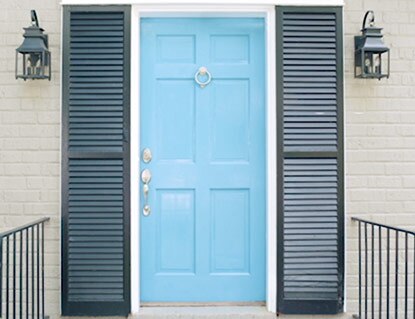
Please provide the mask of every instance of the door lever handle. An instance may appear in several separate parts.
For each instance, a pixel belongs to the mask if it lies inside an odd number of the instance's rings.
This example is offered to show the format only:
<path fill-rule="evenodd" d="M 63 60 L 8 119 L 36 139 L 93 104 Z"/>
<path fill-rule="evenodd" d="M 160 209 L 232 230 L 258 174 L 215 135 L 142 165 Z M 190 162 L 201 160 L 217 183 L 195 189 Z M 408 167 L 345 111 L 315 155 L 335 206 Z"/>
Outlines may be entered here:
<path fill-rule="evenodd" d="M 150 189 L 149 185 L 151 178 L 151 173 L 149 169 L 144 169 L 141 174 L 141 179 L 143 183 L 142 189 L 143 191 L 144 204 L 143 209 L 143 215 L 147 217 L 148 216 L 150 215 L 151 211 L 150 205 L 148 203 L 148 198 Z"/>

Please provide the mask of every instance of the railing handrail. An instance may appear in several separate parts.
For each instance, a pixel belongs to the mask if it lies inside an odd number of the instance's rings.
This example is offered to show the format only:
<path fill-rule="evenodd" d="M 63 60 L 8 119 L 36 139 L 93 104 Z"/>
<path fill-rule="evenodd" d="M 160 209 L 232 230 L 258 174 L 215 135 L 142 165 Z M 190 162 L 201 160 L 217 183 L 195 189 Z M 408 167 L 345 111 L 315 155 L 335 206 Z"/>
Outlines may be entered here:
<path fill-rule="evenodd" d="M 3 312 L 3 303 L 5 304 L 5 318 L 9 319 L 12 312 L 13 318 L 22 317 L 37 319 L 45 319 L 45 262 L 44 258 L 45 250 L 45 236 L 44 231 L 45 225 L 50 219 L 48 216 L 0 233 L 0 319 L 2 318 Z M 5 302 L 3 302 L 3 291 L 5 287 Z M 5 256 L 2 255 L 5 248 Z M 25 265 L 25 271 L 22 269 Z M 22 297 L 25 292 L 25 298 Z M 5 270 L 5 276 L 3 276 Z"/>
<path fill-rule="evenodd" d="M 400 232 L 402 232 L 406 234 L 410 234 L 415 236 L 415 231 L 407 230 L 399 227 L 391 226 L 380 223 L 375 222 L 363 219 L 356 217 L 351 217 L 352 221 L 356 221 L 361 222 L 372 225 L 388 229 Z"/>
<path fill-rule="evenodd" d="M 385 311 L 387 319 L 392 315 L 396 318 L 400 318 L 400 313 L 403 313 L 403 318 L 407 318 L 410 313 L 415 317 L 415 309 L 408 306 L 415 303 L 415 285 L 413 294 L 410 293 L 410 282 L 415 282 L 415 263 L 408 250 L 413 250 L 412 257 L 415 253 L 415 232 L 410 230 L 371 221 L 356 217 L 351 217 L 352 221 L 358 222 L 358 297 L 359 303 L 358 314 L 353 315 L 353 318 L 363 319 L 379 317 L 380 319 Z M 382 280 L 386 276 L 386 283 Z M 381 293 L 386 292 L 386 296 Z M 411 273 L 410 269 L 414 269 Z M 386 307 L 383 307 L 384 302 Z"/>
<path fill-rule="evenodd" d="M 0 233 L 0 239 L 11 235 L 14 233 L 16 233 L 27 229 L 42 223 L 48 222 L 50 219 L 49 217 L 45 217 L 38 220 L 36 220 L 30 223 L 28 223 L 22 226 L 14 228 L 10 230 L 6 231 Z"/>

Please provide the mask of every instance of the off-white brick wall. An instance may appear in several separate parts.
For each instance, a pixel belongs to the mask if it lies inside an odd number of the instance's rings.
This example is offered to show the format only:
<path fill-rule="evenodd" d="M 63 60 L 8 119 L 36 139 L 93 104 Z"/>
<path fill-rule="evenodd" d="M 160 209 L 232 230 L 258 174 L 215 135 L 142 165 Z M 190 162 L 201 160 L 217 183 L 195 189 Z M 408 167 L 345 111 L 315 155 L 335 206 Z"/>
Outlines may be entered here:
<path fill-rule="evenodd" d="M 344 18 L 345 28 L 345 85 L 347 213 L 347 303 L 348 314 L 335 318 L 348 317 L 356 311 L 357 283 L 356 225 L 350 222 L 350 216 L 358 216 L 405 227 L 415 227 L 415 0 L 346 0 Z M 59 85 L 60 69 L 60 27 L 61 15 L 59 0 L 0 0 L 0 188 L 0 230 L 45 216 L 53 218 L 46 228 L 46 259 L 47 313 L 56 318 L 60 311 L 60 284 L 59 199 L 60 89 Z M 359 33 L 364 12 L 370 9 L 375 11 L 377 24 L 384 27 L 385 40 L 391 48 L 392 71 L 390 80 L 358 80 L 353 78 L 353 36 Z M 36 9 L 42 26 L 50 36 L 50 46 L 52 53 L 53 76 L 51 81 L 15 81 L 14 76 L 15 49 L 22 41 L 22 28 L 30 24 L 30 9 Z"/>
<path fill-rule="evenodd" d="M 59 313 L 60 305 L 60 278 L 59 205 L 60 143 L 59 139 L 60 133 L 60 44 L 61 14 L 58 0 L 0 0 L 0 142 L 0 231 L 46 216 L 51 217 L 51 221 L 45 228 L 46 288 L 47 312 L 56 318 Z M 36 9 L 41 25 L 49 35 L 53 72 L 52 81 L 16 81 L 14 75 L 15 49 L 22 43 L 22 28 L 30 25 L 30 9 Z"/>
<path fill-rule="evenodd" d="M 357 241 L 357 228 L 355 223 L 350 222 L 350 216 L 357 216 L 407 228 L 415 228 L 415 77 L 415 0 L 346 0 L 344 19 L 345 23 L 345 77 L 346 157 L 347 238 L 347 263 L 346 267 L 347 293 L 347 308 L 352 312 L 356 312 L 357 300 Z M 377 25 L 384 28 L 385 42 L 391 47 L 391 77 L 387 80 L 361 80 L 353 78 L 353 36 L 359 32 L 364 14 L 368 10 L 375 10 Z"/>

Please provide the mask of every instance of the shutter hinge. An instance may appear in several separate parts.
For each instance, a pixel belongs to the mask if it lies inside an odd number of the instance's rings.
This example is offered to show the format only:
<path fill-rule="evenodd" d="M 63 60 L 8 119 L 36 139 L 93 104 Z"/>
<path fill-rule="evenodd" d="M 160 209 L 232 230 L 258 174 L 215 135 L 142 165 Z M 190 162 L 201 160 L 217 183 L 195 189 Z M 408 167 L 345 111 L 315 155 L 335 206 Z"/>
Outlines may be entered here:
<path fill-rule="evenodd" d="M 123 130 L 123 141 L 127 143 L 129 142 L 130 138 L 129 132 L 128 128 L 124 127 Z"/>
<path fill-rule="evenodd" d="M 343 291 L 344 287 L 343 282 L 343 274 L 341 273 L 339 273 L 338 291 L 338 312 L 340 312 L 343 310 L 344 300 L 343 295 L 344 295 Z"/>

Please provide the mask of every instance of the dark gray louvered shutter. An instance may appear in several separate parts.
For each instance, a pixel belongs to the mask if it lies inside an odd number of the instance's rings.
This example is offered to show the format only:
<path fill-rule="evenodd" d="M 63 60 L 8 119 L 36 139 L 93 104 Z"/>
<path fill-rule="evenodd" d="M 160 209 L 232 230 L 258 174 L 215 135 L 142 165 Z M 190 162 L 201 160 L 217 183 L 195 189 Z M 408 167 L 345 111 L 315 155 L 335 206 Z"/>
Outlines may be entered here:
<path fill-rule="evenodd" d="M 129 50 L 130 8 L 126 6 L 65 6 L 64 11 L 63 56 L 62 167 L 62 315 L 128 315 L 130 307 L 129 230 Z"/>
<path fill-rule="evenodd" d="M 343 171 L 343 92 L 342 9 L 335 7 L 277 7 L 277 60 L 278 140 L 278 312 L 290 314 L 326 314 L 342 312 L 343 307 L 344 236 Z"/>

